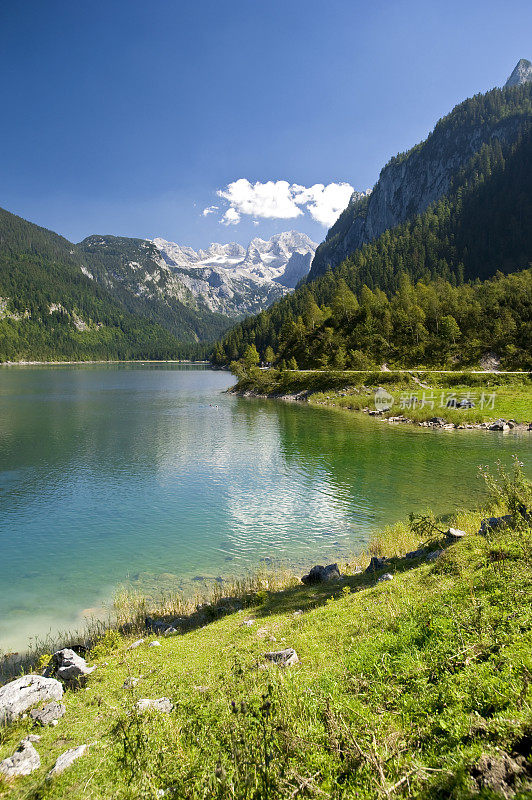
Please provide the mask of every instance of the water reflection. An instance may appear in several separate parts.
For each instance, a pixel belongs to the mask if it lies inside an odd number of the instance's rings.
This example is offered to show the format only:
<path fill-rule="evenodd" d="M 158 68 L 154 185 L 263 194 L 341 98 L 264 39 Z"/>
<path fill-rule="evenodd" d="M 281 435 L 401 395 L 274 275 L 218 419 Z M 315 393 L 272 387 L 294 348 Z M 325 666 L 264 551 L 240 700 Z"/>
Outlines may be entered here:
<path fill-rule="evenodd" d="M 266 401 L 243 400 L 221 393 L 233 380 L 227 373 L 205 370 L 147 366 L 0 370 L 0 647 L 20 647 L 30 630 L 72 623 L 80 609 L 98 605 L 126 576 L 139 574 L 138 583 L 178 580 L 245 569 L 271 556 L 310 562 L 330 554 L 357 548 L 376 526 L 402 518 L 411 510 L 430 507 L 443 512 L 470 500 L 481 488 L 472 477 L 478 463 L 493 462 L 498 455 L 509 461 L 512 451 L 524 457 L 529 443 L 525 438 L 475 432 L 433 432 L 407 427 L 398 429 L 343 413 Z"/>

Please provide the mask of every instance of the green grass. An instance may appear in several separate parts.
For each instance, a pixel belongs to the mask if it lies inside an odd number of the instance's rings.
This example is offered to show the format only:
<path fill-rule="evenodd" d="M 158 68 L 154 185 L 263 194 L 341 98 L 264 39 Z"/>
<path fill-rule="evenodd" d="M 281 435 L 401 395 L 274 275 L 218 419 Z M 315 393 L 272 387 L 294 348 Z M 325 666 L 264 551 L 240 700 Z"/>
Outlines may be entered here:
<path fill-rule="evenodd" d="M 151 635 L 138 649 L 126 650 L 132 638 L 109 631 L 89 654 L 88 661 L 97 665 L 85 688 L 65 694 L 66 714 L 56 727 L 43 729 L 36 747 L 43 761 L 40 770 L 9 785 L 0 783 L 0 798 L 155 798 L 159 796 L 182 798 L 271 798 L 470 798 L 478 796 L 475 767 L 484 752 L 501 759 L 503 753 L 530 758 L 532 739 L 532 530 L 507 530 L 487 537 L 476 536 L 481 514 L 463 512 L 454 521 L 469 534 L 433 563 L 400 557 L 419 542 L 419 534 L 405 523 L 388 529 L 373 541 L 368 554 L 356 560 L 364 565 L 371 554 L 391 555 L 392 582 L 376 583 L 376 575 L 355 574 L 354 563 L 342 566 L 349 572 L 341 582 L 307 588 L 286 575 L 279 586 L 243 592 L 241 612 L 229 601 L 221 617 L 213 606 L 198 613 L 186 634 L 159 640 L 161 647 L 150 647 Z M 51 784 L 43 779 L 61 751 L 88 742 L 88 753 Z M 265 651 L 294 646 L 301 664 L 285 670 L 264 666 Z M 0 759 L 10 755 L 31 726 L 24 720 L 1 732 Z M 141 697 L 171 697 L 176 709 L 170 714 L 134 712 L 134 702 Z M 140 680 L 132 690 L 123 687 L 130 676 Z M 502 797 L 484 787 L 482 798 Z M 530 797 L 530 782 L 516 797 Z M 243 626 L 243 620 L 254 619 L 253 626 Z"/>
<path fill-rule="evenodd" d="M 236 388 L 240 391 L 250 391 L 273 396 L 287 395 L 306 392 L 308 401 L 315 405 L 333 406 L 354 411 L 375 408 L 374 397 L 376 387 L 383 387 L 395 399 L 391 410 L 381 416 L 387 417 L 401 414 L 418 423 L 437 416 L 457 425 L 476 424 L 502 418 L 527 423 L 532 421 L 532 378 L 527 374 L 487 374 L 468 372 L 435 372 L 431 371 L 391 372 L 318 371 L 308 372 L 268 370 L 240 380 Z M 471 409 L 455 409 L 445 407 L 450 396 L 461 399 L 467 395 L 476 405 Z M 413 395 L 416 399 L 415 406 L 410 399 Z"/>

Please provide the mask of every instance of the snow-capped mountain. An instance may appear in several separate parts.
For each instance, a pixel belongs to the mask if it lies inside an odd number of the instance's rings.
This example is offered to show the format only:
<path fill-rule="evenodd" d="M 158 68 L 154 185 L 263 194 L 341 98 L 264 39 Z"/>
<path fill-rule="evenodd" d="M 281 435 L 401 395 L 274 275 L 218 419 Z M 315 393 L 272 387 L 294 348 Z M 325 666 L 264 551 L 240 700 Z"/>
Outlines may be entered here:
<path fill-rule="evenodd" d="M 182 285 L 186 287 L 197 300 L 211 310 L 231 316 L 237 316 L 258 312 L 294 288 L 298 281 L 307 274 L 317 245 L 307 235 L 294 231 L 274 235 L 270 240 L 254 238 L 246 249 L 238 243 L 221 244 L 213 243 L 206 249 L 197 250 L 158 238 L 152 240 L 165 263 Z"/>
<path fill-rule="evenodd" d="M 305 235 L 292 231 L 274 236 L 268 241 L 257 238 L 252 241 L 247 249 L 236 243 L 223 244 L 213 243 L 208 248 L 197 250 L 161 239 L 148 240 L 96 235 L 88 237 L 75 247 L 83 260 L 81 268 L 85 275 L 103 285 L 129 307 L 136 310 L 139 305 L 155 320 L 182 336 L 180 324 L 185 317 L 194 338 L 214 338 L 230 324 L 230 320 L 259 312 L 286 294 L 308 273 L 316 245 Z"/>

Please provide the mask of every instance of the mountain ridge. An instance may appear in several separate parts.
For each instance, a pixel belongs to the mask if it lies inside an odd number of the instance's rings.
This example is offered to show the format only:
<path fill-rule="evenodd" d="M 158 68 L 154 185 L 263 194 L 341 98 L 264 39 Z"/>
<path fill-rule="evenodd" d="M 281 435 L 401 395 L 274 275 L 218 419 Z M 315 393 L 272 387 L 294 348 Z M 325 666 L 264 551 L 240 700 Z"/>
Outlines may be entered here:
<path fill-rule="evenodd" d="M 492 90 L 483 95 L 479 94 L 460 103 L 448 114 L 440 119 L 427 138 L 406 152 L 393 157 L 382 169 L 378 180 L 371 192 L 358 196 L 351 202 L 328 232 L 325 240 L 317 248 L 307 280 L 311 281 L 326 271 L 329 266 L 333 269 L 361 246 L 372 241 L 385 231 L 422 212 L 447 192 L 452 179 L 482 145 L 497 137 L 503 144 L 515 141 L 524 125 L 532 118 L 532 83 L 527 79 L 518 84 Z"/>

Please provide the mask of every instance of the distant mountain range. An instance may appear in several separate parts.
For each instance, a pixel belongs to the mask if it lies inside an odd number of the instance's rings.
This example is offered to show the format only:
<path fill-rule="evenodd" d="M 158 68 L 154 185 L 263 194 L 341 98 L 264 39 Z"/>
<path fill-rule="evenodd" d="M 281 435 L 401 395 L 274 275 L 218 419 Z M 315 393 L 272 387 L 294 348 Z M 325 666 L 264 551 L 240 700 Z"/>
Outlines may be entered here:
<path fill-rule="evenodd" d="M 194 297 L 207 308 L 233 317 L 258 312 L 285 294 L 307 275 L 317 245 L 307 235 L 294 231 L 274 235 L 268 240 L 254 238 L 246 249 L 238 243 L 223 244 L 213 243 L 206 249 L 194 250 L 160 238 L 152 240 L 165 263 L 175 277 Z"/>
<path fill-rule="evenodd" d="M 305 235 L 294 231 L 277 234 L 267 241 L 255 238 L 246 249 L 238 243 L 214 244 L 198 250 L 159 238 L 148 240 L 102 235 L 92 235 L 77 244 L 0 209 L 0 360 L 88 358 L 168 358 L 194 353 L 206 355 L 205 343 L 221 337 L 238 319 L 249 317 L 231 332 L 217 349 L 217 362 L 224 363 L 240 356 L 249 343 L 278 350 L 281 331 L 293 326 L 310 325 L 306 335 L 309 352 L 327 350 L 331 330 L 316 323 L 345 285 L 358 295 L 364 287 L 390 295 L 398 290 L 403 273 L 416 280 L 488 278 L 499 269 L 506 273 L 527 267 L 531 260 L 530 133 L 532 125 L 532 63 L 522 58 L 503 87 L 466 100 L 439 121 L 425 141 L 389 160 L 372 191 L 356 192 L 319 247 Z M 306 363 L 325 363 L 325 355 L 309 356 Z M 355 339 L 346 343 L 352 352 L 359 349 Z M 257 321 L 249 316 L 266 310 Z"/>

